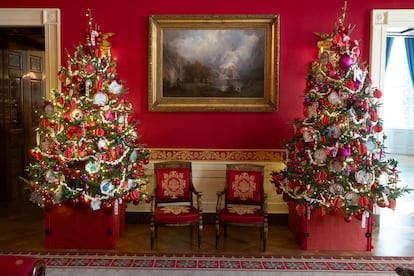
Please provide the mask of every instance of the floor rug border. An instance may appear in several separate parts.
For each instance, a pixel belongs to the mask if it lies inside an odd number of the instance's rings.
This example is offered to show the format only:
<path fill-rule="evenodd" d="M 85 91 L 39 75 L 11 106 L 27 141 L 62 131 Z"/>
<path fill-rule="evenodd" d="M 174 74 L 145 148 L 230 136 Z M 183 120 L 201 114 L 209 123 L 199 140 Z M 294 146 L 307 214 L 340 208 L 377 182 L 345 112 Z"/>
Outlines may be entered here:
<path fill-rule="evenodd" d="M 408 256 L 338 256 L 316 255 L 263 255 L 255 256 L 245 255 L 223 254 L 214 255 L 210 254 L 156 253 L 129 253 L 97 252 L 76 252 L 34 251 L 18 252 L 20 251 L 8 252 L 0 251 L 0 255 L 34 256 L 44 259 L 48 267 L 55 268 L 94 268 L 117 269 L 129 269 L 133 268 L 143 270 L 175 270 L 190 271 L 194 269 L 208 271 L 289 271 L 296 272 L 300 271 L 307 272 L 353 272 L 366 273 L 364 272 L 387 273 L 394 272 L 397 266 L 402 266 L 414 269 L 414 257 Z"/>

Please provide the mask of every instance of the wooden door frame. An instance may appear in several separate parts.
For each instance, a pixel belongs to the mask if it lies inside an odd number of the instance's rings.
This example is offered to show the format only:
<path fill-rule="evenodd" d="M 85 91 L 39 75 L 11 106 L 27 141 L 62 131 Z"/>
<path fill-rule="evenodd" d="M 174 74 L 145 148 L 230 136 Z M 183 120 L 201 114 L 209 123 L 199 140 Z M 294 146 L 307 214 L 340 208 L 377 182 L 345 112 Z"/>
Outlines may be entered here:
<path fill-rule="evenodd" d="M 55 89 L 60 90 L 60 86 L 58 78 L 58 72 L 60 68 L 61 53 L 60 32 L 61 23 L 60 9 L 23 8 L 19 9 L 9 8 L 0 8 L 0 26 L 5 27 L 24 27 L 31 26 L 35 27 L 43 26 L 45 35 L 45 69 L 44 67 L 45 75 L 45 93 L 46 98 L 50 98 L 50 90 Z"/>

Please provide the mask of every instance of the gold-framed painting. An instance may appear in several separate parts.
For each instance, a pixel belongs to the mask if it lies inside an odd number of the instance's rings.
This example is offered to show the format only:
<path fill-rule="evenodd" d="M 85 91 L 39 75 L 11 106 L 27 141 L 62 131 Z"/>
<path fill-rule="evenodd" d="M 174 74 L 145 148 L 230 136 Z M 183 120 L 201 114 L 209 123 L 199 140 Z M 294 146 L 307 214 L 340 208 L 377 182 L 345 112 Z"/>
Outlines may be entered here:
<path fill-rule="evenodd" d="M 149 21 L 149 111 L 156 112 L 215 112 L 274 112 L 278 110 L 279 43 L 279 31 L 280 19 L 279 15 L 151 15 Z"/>

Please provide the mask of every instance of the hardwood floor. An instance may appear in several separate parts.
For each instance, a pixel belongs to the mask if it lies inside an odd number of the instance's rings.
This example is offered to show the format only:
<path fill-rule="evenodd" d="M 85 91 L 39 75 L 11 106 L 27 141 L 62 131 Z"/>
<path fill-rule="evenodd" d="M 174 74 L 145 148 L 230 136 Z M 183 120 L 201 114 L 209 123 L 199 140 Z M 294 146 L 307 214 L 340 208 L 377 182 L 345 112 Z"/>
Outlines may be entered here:
<path fill-rule="evenodd" d="M 195 234 L 191 242 L 188 228 L 160 228 L 158 237 L 153 251 L 150 250 L 149 226 L 145 224 L 127 224 L 126 229 L 117 244 L 117 249 L 105 251 L 111 253 L 182 253 L 207 254 L 218 255 L 222 254 L 247 255 L 332 255 L 385 256 L 414 256 L 414 192 L 398 200 L 396 211 L 385 209 L 380 209 L 380 225 L 374 226 L 373 241 L 374 248 L 371 252 L 363 251 L 324 251 L 302 250 L 286 226 L 270 226 L 267 252 L 262 252 L 258 229 L 242 228 L 229 228 L 227 238 L 222 238 L 219 249 L 215 249 L 215 230 L 212 224 L 205 225 L 203 233 L 202 248 L 198 249 Z M 44 231 L 42 221 L 43 217 L 42 210 L 26 199 L 16 202 L 10 202 L 0 205 L 0 251 L 9 252 L 48 251 L 43 247 Z M 399 162 L 401 185 L 408 185 L 414 189 L 414 156 L 394 156 Z M 64 250 L 65 252 L 72 251 L 78 252 L 81 250 Z"/>

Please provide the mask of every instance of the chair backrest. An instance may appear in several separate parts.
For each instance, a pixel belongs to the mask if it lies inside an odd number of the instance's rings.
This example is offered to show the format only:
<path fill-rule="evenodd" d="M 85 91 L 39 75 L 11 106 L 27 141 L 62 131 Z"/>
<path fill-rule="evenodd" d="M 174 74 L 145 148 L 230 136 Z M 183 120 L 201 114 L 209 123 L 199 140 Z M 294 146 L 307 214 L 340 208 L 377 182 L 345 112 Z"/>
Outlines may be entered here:
<path fill-rule="evenodd" d="M 179 202 L 190 202 L 192 205 L 192 193 L 193 189 L 192 176 L 192 169 L 191 162 L 183 161 L 168 161 L 166 162 L 154 163 L 155 185 L 155 194 L 158 203 Z"/>
<path fill-rule="evenodd" d="M 227 164 L 226 169 L 226 179 L 225 190 L 226 204 L 237 204 L 262 205 L 264 200 L 264 190 L 263 186 L 264 178 L 264 166 L 253 164 Z"/>

